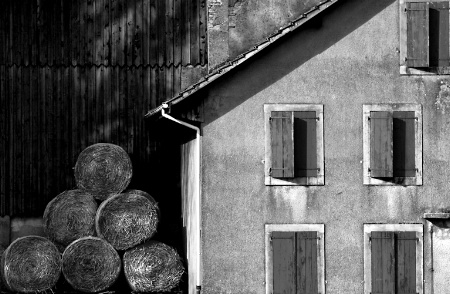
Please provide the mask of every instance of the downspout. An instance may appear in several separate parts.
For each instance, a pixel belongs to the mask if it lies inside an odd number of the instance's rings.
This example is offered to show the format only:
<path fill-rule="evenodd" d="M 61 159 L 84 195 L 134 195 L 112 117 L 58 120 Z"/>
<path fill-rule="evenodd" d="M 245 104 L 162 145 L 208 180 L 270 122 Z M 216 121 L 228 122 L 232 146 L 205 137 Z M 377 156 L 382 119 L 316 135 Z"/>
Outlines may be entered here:
<path fill-rule="evenodd" d="M 200 128 L 185 122 L 177 119 L 169 115 L 164 110 L 170 107 L 165 102 L 162 106 L 161 113 L 162 117 L 164 117 L 174 122 L 182 125 L 196 131 L 196 136 L 197 146 L 196 150 L 197 160 L 196 164 L 198 175 L 198 183 L 197 188 L 194 195 L 195 195 L 198 205 L 198 211 L 196 221 L 197 222 L 199 231 L 197 233 L 197 245 L 196 252 L 198 252 L 197 264 L 196 283 L 196 290 L 197 294 L 200 294 L 201 288 L 201 193 L 201 159 L 201 141 Z"/>

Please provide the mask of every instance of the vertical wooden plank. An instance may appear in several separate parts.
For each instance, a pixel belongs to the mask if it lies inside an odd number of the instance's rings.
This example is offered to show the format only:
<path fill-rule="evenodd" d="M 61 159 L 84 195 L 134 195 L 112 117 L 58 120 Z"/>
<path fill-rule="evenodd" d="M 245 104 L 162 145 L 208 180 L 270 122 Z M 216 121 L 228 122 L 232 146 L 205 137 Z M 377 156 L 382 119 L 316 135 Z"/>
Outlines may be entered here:
<path fill-rule="evenodd" d="M 142 17 L 143 11 L 143 0 L 135 0 L 135 24 L 133 36 L 133 63 L 136 67 L 137 66 L 141 65 L 143 60 L 143 54 L 144 50 L 143 45 L 143 21 Z"/>
<path fill-rule="evenodd" d="M 22 193 L 25 199 L 28 199 L 36 196 L 31 193 L 32 189 L 31 182 L 31 170 L 30 172 L 31 162 L 30 152 L 31 146 L 31 136 L 30 131 L 31 125 L 30 90 L 30 67 L 23 67 L 22 74 L 22 104 L 23 108 L 22 139 L 22 145 L 23 171 L 22 170 L 23 176 Z M 28 207 L 24 205 L 24 212 L 29 211 Z M 25 204 L 30 203 L 27 200 Z"/>
<path fill-rule="evenodd" d="M 151 66 L 157 65 L 159 60 L 158 53 L 158 47 L 159 49 L 158 40 L 158 18 L 159 14 L 157 8 L 158 8 L 157 3 L 157 1 L 151 1 L 150 4 L 150 45 L 149 43 L 150 49 L 149 58 L 150 58 L 149 62 Z"/>
<path fill-rule="evenodd" d="M 77 153 L 80 152 L 79 147 L 79 141 L 78 135 L 80 131 L 82 131 L 83 127 L 79 125 L 78 121 L 79 117 L 79 109 L 78 105 L 82 99 L 80 96 L 79 79 L 79 71 L 85 69 L 84 67 L 80 68 L 81 67 L 75 67 L 70 70 L 71 76 L 70 88 L 71 102 L 71 133 L 71 140 L 72 144 L 71 149 L 71 159 L 70 161 L 73 167 L 75 165 Z"/>
<path fill-rule="evenodd" d="M 92 67 L 87 68 L 86 74 L 87 82 L 86 108 L 84 109 L 87 123 L 87 137 L 85 143 L 86 145 L 90 145 L 96 143 L 97 143 L 96 132 L 96 122 L 95 118 L 96 108 L 96 87 L 95 89 L 96 81 L 96 77 L 97 73 L 96 71 L 96 67 L 92 66 Z"/>
<path fill-rule="evenodd" d="M 142 54 L 142 64 L 144 65 L 148 65 L 150 61 L 149 55 L 150 53 L 150 24 L 151 20 L 150 11 L 150 1 L 146 0 L 142 0 Z"/>
<path fill-rule="evenodd" d="M 62 53 L 62 46 L 61 39 L 63 34 L 62 27 L 61 19 L 62 15 L 62 12 L 61 7 L 62 3 L 60 0 L 58 1 L 53 1 L 54 3 L 54 14 L 53 18 L 54 20 L 54 25 L 52 29 L 54 38 L 53 37 L 54 49 L 54 64 L 59 65 L 60 65 L 64 62 L 62 62 L 63 58 Z"/>
<path fill-rule="evenodd" d="M 13 1 L 12 8 L 12 13 L 13 35 L 13 40 L 11 49 L 12 51 L 12 59 L 14 64 L 19 65 L 21 64 L 22 54 L 21 33 L 21 12 L 20 12 L 22 1 Z"/>
<path fill-rule="evenodd" d="M 128 7 L 127 11 L 126 34 L 126 44 L 125 48 L 126 54 L 126 64 L 129 66 L 133 65 L 134 62 L 133 57 L 134 34 L 136 24 L 135 21 L 135 1 L 137 0 L 128 0 L 127 3 Z"/>
<path fill-rule="evenodd" d="M 436 66 L 450 66 L 449 47 L 449 2 L 429 2 L 429 24 L 430 28 L 434 28 L 429 30 L 429 65 L 433 67 Z"/>
<path fill-rule="evenodd" d="M 173 25 L 174 29 L 173 38 L 173 62 L 176 67 L 180 65 L 182 60 L 182 25 L 181 21 L 182 15 L 184 12 L 182 9 L 182 1 L 184 0 L 172 0 L 174 1 L 174 5 Z"/>
<path fill-rule="evenodd" d="M 85 25 L 87 29 L 86 34 L 86 44 L 84 44 L 85 64 L 95 64 L 95 39 L 96 41 L 95 34 L 96 30 L 95 29 L 95 0 L 87 0 L 87 10 L 85 15 L 86 19 Z"/>
<path fill-rule="evenodd" d="M 200 60 L 199 51 L 200 40 L 199 25 L 200 21 L 199 16 L 200 16 L 199 9 L 199 0 L 192 0 L 191 3 L 190 25 L 191 29 L 190 39 L 191 41 L 191 64 L 194 65 L 198 65 Z"/>
<path fill-rule="evenodd" d="M 372 177 L 393 177 L 393 127 L 392 112 L 379 112 L 371 112 L 370 117 L 370 122 L 371 132 L 370 136 L 371 140 L 370 151 L 371 155 L 370 162 L 370 172 Z"/>
<path fill-rule="evenodd" d="M 85 52 L 89 49 L 87 48 L 88 42 L 88 1 L 90 0 L 78 0 L 80 5 L 79 14 L 80 23 L 79 26 L 79 41 L 78 45 L 79 57 L 79 62 L 78 64 L 86 65 L 87 61 L 86 60 Z"/>
<path fill-rule="evenodd" d="M 166 73 L 165 73 L 167 69 L 166 67 L 160 67 L 158 73 L 157 82 L 158 92 L 157 99 L 157 103 L 158 105 L 165 101 L 166 99 L 166 77 L 165 79 Z"/>
<path fill-rule="evenodd" d="M 397 257 L 398 255 L 397 271 L 396 288 L 399 293 L 416 293 L 416 232 L 397 232 Z"/>
<path fill-rule="evenodd" d="M 62 75 L 62 84 L 61 86 L 63 91 L 62 96 L 62 100 L 64 101 L 65 109 L 62 110 L 63 132 L 63 143 L 62 141 L 63 149 L 63 165 L 64 169 L 63 171 L 64 175 L 63 180 L 63 189 L 67 189 L 73 187 L 72 179 L 71 146 L 72 143 L 71 138 L 71 131 L 72 127 L 71 123 L 72 117 L 72 106 L 69 89 L 70 89 L 70 73 L 71 67 L 64 67 Z"/>
<path fill-rule="evenodd" d="M 14 37 L 15 32 L 14 25 L 14 20 L 15 22 L 14 15 L 14 1 L 13 1 L 9 3 L 9 29 L 8 48 L 8 54 L 9 64 L 12 64 L 16 61 L 13 59 Z"/>
<path fill-rule="evenodd" d="M 48 45 L 48 57 L 47 64 L 52 67 L 55 63 L 56 59 L 55 51 L 57 51 L 56 48 L 56 28 L 55 29 L 56 24 L 55 19 L 57 18 L 55 8 L 56 4 L 55 2 L 57 1 L 47 1 L 49 2 L 47 7 L 48 11 L 46 11 L 46 15 L 48 19 L 47 27 L 49 44 Z"/>
<path fill-rule="evenodd" d="M 110 0 L 104 0 L 104 5 L 102 33 L 103 37 L 103 57 L 102 64 L 108 66 L 110 65 L 111 55 L 112 25 L 112 16 L 113 10 L 111 9 L 111 5 Z"/>
<path fill-rule="evenodd" d="M 15 135 L 17 139 L 15 146 L 15 155 L 17 160 L 15 168 L 16 169 L 15 182 L 15 197 L 17 198 L 15 210 L 19 212 L 23 212 L 24 208 L 23 206 L 24 202 L 24 159 L 23 146 L 22 142 L 24 142 L 24 125 L 25 121 L 24 114 L 25 114 L 24 107 L 24 100 L 27 98 L 24 92 L 22 87 L 24 83 L 22 74 L 23 70 L 23 66 L 17 66 L 16 75 L 16 79 L 15 83 L 17 104 L 17 118 L 15 122 L 17 124 L 16 131 Z"/>
<path fill-rule="evenodd" d="M 318 172 L 317 169 L 317 133 L 316 128 L 317 122 L 316 118 L 317 116 L 315 111 L 300 111 L 298 112 L 294 112 L 294 157 L 295 177 L 316 177 Z"/>
<path fill-rule="evenodd" d="M 182 66 L 180 65 L 174 68 L 174 78 L 173 87 L 174 87 L 173 91 L 174 95 L 177 95 L 180 91 L 181 93 L 181 78 Z M 150 107 L 149 109 L 151 109 Z"/>
<path fill-rule="evenodd" d="M 294 177 L 294 158 L 293 153 L 294 149 L 293 142 L 293 112 L 272 111 L 270 120 L 271 132 L 271 154 L 272 152 L 271 161 L 272 159 L 271 173 L 271 177 L 290 178 Z"/>
<path fill-rule="evenodd" d="M 407 58 L 406 62 L 408 67 L 429 67 L 429 62 L 428 40 L 429 34 L 429 17 L 428 2 L 406 2 L 407 12 Z"/>
<path fill-rule="evenodd" d="M 165 83 L 166 85 L 165 100 L 169 99 L 173 97 L 173 82 L 174 78 L 173 75 L 174 71 L 174 67 L 172 66 L 168 67 L 167 67 L 165 71 Z"/>
<path fill-rule="evenodd" d="M 174 62 L 174 8 L 174 1 L 176 0 L 166 0 L 166 10 L 165 19 L 166 35 L 165 40 L 166 38 L 166 46 L 165 50 L 166 54 L 164 62 L 168 65 L 175 63 Z"/>
<path fill-rule="evenodd" d="M 85 5 L 85 0 L 81 4 L 81 0 L 74 0 L 70 2 L 71 6 L 70 15 L 71 20 L 70 23 L 70 55 L 71 65 L 75 66 L 79 63 L 80 59 L 80 54 L 81 32 L 81 28 L 84 24 L 83 16 L 83 5 Z"/>
<path fill-rule="evenodd" d="M 28 66 L 30 63 L 30 52 L 28 49 L 32 47 L 30 47 L 31 35 L 31 4 L 26 1 L 20 1 L 24 3 L 23 4 L 21 13 L 22 33 L 22 37 L 21 35 L 23 50 L 22 48 L 23 56 L 22 61 L 21 61 L 23 65 Z"/>
<path fill-rule="evenodd" d="M 71 60 L 70 59 L 70 43 L 71 39 L 70 32 L 70 24 L 71 20 L 70 9 L 71 3 L 67 1 L 61 0 L 61 12 L 62 10 L 61 17 L 61 51 L 60 51 L 62 56 L 61 59 L 61 63 L 66 66 L 70 65 Z"/>
<path fill-rule="evenodd" d="M 117 60 L 118 64 L 122 66 L 126 64 L 126 56 L 127 52 L 126 43 L 127 33 L 126 35 L 127 27 L 127 12 L 128 14 L 127 5 L 127 1 L 125 0 L 118 0 L 119 6 L 120 24 L 119 22 L 120 30 L 120 35 L 119 33 L 120 38 L 119 47 L 116 49 L 118 50 L 117 55 Z"/>
<path fill-rule="evenodd" d="M 157 107 L 158 103 L 158 74 L 159 70 L 158 67 L 151 67 L 150 87 L 150 94 L 149 109 L 153 109 L 153 108 Z"/>
<path fill-rule="evenodd" d="M 296 261 L 295 238 L 295 232 L 272 232 L 272 241 L 271 239 L 273 254 L 273 294 L 296 293 Z"/>
<path fill-rule="evenodd" d="M 124 148 L 127 151 L 127 114 L 127 100 L 128 82 L 127 78 L 128 76 L 129 68 L 122 68 L 120 71 L 120 81 L 119 85 L 120 97 L 119 104 L 120 102 L 120 124 L 119 128 L 120 140 L 120 146 Z"/>
<path fill-rule="evenodd" d="M 0 215 L 6 215 L 6 184 L 5 182 L 7 177 L 6 174 L 6 168 L 7 146 L 8 142 L 7 137 L 7 121 L 6 123 L 8 109 L 7 100 L 6 86 L 5 79 L 5 66 L 0 64 L 0 154 L 3 154 L 0 157 Z M 3 19 L 3 12 L 5 11 L 0 11 L 1 19 Z M 4 62 L 4 56 L 2 55 L 1 57 Z"/>
<path fill-rule="evenodd" d="M 31 52 L 30 63 L 31 65 L 36 66 L 38 62 L 39 58 L 38 59 L 39 37 L 39 32 L 37 22 L 37 1 L 33 1 L 29 4 L 30 6 L 31 13 L 30 30 L 30 48 Z M 2 40 L 6 40 L 3 37 Z"/>
<path fill-rule="evenodd" d="M 182 61 L 183 65 L 188 65 L 192 64 L 191 61 L 191 28 L 190 30 L 191 22 L 190 14 L 191 8 L 191 1 L 183 1 L 182 4 L 182 10 L 183 10 L 181 22 L 182 26 Z"/>
<path fill-rule="evenodd" d="M 384 232 L 371 232 L 371 269 L 372 289 L 372 293 L 395 293 L 395 255 L 394 232 Z"/>
<path fill-rule="evenodd" d="M 30 76 L 31 80 L 30 87 L 30 113 L 31 117 L 30 132 L 30 149 L 31 185 L 33 192 L 39 192 L 38 186 L 39 186 L 38 182 L 39 178 L 38 169 L 39 153 L 38 155 L 39 145 L 39 136 L 40 132 L 39 127 L 39 119 L 38 121 L 40 103 L 39 98 L 39 82 L 38 78 L 40 74 L 40 69 L 31 66 L 30 71 Z"/>
<path fill-rule="evenodd" d="M 113 66 L 117 65 L 117 55 L 118 47 L 120 43 L 120 32 L 119 28 L 120 18 L 121 17 L 119 13 L 119 1 L 117 0 L 110 0 L 110 14 L 111 32 L 111 36 L 109 52 L 110 57 L 109 58 L 109 64 Z"/>
<path fill-rule="evenodd" d="M 126 106 L 127 116 L 127 123 L 126 121 L 127 129 L 126 127 L 127 133 L 127 149 L 130 154 L 134 154 L 134 146 L 133 144 L 135 133 L 133 122 L 134 116 L 134 103 L 136 103 L 135 91 L 136 89 L 136 80 L 135 76 L 136 72 L 136 68 L 131 67 L 128 72 L 127 82 L 128 86 L 127 93 L 127 102 Z"/>
<path fill-rule="evenodd" d="M 206 0 L 200 0 L 200 4 L 199 13 L 200 13 L 199 20 L 199 36 L 200 40 L 199 55 L 200 61 L 199 61 L 201 65 L 205 65 L 207 62 L 207 9 Z"/>
<path fill-rule="evenodd" d="M 64 180 L 64 159 L 63 155 L 65 146 L 63 144 L 65 140 L 64 135 L 67 129 L 65 129 L 64 119 L 63 112 L 67 107 L 63 98 L 63 87 L 62 83 L 63 67 L 58 67 L 56 70 L 56 75 L 55 82 L 57 90 L 56 91 L 56 97 L 54 97 L 56 107 L 55 112 L 56 117 L 54 126 L 57 130 L 56 135 L 56 142 L 52 145 L 55 146 L 56 144 L 56 151 L 52 154 L 56 155 L 55 167 L 55 179 L 57 179 L 57 183 L 55 183 L 54 188 L 55 192 L 62 191 L 64 190 L 63 182 Z"/>
<path fill-rule="evenodd" d="M 394 140 L 393 145 L 393 177 L 413 177 L 416 175 L 415 164 L 415 125 L 416 123 L 414 111 L 393 111 L 393 136 Z"/>
<path fill-rule="evenodd" d="M 119 142 L 118 138 L 119 130 L 118 131 L 119 123 L 119 114 L 118 116 L 119 110 L 119 69 L 116 67 L 111 67 L 111 112 L 110 116 L 111 124 L 111 142 L 114 144 L 118 144 Z"/>
<path fill-rule="evenodd" d="M 6 5 L 0 11 L 0 40 L 3 40 L 0 44 L 0 64 L 6 64 L 6 60 L 5 55 L 6 50 L 5 44 L 6 46 L 7 30 L 8 23 L 7 12 L 8 4 L 6 1 Z M 1 195 L 0 197 L 0 202 L 1 200 Z"/>
<path fill-rule="evenodd" d="M 15 160 L 14 147 L 15 135 L 14 137 L 15 132 L 14 127 L 15 123 L 14 118 L 14 112 L 16 101 L 14 90 L 14 85 L 15 81 L 14 76 L 15 66 L 11 66 L 8 71 L 9 91 L 9 95 L 8 100 L 10 101 L 9 106 L 9 155 L 8 157 L 9 161 L 8 170 L 9 168 L 8 190 L 7 192 L 9 197 L 8 198 L 10 201 L 10 205 L 9 210 L 12 215 L 14 212 L 14 198 L 15 200 L 14 193 L 14 164 Z"/>
<path fill-rule="evenodd" d="M 93 58 L 93 63 L 97 65 L 102 64 L 103 60 L 103 41 L 102 37 L 103 25 L 102 27 L 103 16 L 105 12 L 103 9 L 104 0 L 94 0 L 94 15 L 93 13 L 94 31 L 93 41 L 94 45 Z"/>
<path fill-rule="evenodd" d="M 166 54 L 166 41 L 167 43 L 166 36 L 166 24 L 165 20 L 166 16 L 165 17 L 166 11 L 166 5 L 165 0 L 162 0 L 157 2 L 158 20 L 157 24 L 158 34 L 157 41 L 158 39 L 158 52 L 157 50 L 158 58 L 158 66 L 162 66 L 167 63 L 166 62 L 166 58 L 165 60 Z"/>
<path fill-rule="evenodd" d="M 112 75 L 112 68 L 108 66 L 105 66 L 104 71 L 103 79 L 104 89 L 104 142 L 111 142 L 111 135 L 113 123 L 111 118 L 113 109 L 112 108 L 113 99 L 111 91 Z"/>

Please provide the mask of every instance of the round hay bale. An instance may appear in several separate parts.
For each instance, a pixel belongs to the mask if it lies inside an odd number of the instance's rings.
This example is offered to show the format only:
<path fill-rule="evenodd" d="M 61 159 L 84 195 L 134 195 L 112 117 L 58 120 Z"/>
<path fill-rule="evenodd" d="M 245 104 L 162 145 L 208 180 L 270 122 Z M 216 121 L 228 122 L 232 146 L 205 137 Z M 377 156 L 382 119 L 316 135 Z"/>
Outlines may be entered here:
<path fill-rule="evenodd" d="M 80 291 L 92 293 L 104 290 L 110 287 L 117 279 L 121 270 L 121 261 L 117 252 L 109 243 L 102 239 L 95 237 L 83 237 L 71 243 L 65 250 L 62 257 L 62 272 L 68 283 L 75 289 Z"/>
<path fill-rule="evenodd" d="M 98 206 L 97 203 L 92 195 L 81 190 L 69 190 L 63 192 L 50 201 L 47 205 L 43 216 L 44 230 L 50 240 L 52 240 L 62 252 L 65 247 L 75 240 L 85 236 L 95 236 L 95 217 Z"/>
<path fill-rule="evenodd" d="M 184 267 L 180 257 L 175 249 L 163 243 L 156 241 L 150 241 L 125 251 L 124 256 L 123 255 L 124 272 L 126 279 L 133 291 L 140 292 L 165 292 L 169 291 L 178 285 L 184 272 Z"/>
<path fill-rule="evenodd" d="M 132 190 L 112 197 L 106 200 L 100 205 L 96 215 L 95 223 L 97 235 L 110 243 L 116 250 L 125 250 L 143 242 L 149 239 L 155 234 L 159 220 L 157 204 L 150 195 L 144 192 L 136 190 Z M 149 196 L 143 196 L 143 193 Z"/>
<path fill-rule="evenodd" d="M 44 291 L 50 289 L 56 285 L 61 273 L 61 254 L 53 243 L 49 240 L 43 237 L 37 236 L 26 236 L 17 239 L 11 243 L 2 255 L 1 266 L 2 277 L 7 288 L 12 291 L 26 293 Z"/>
<path fill-rule="evenodd" d="M 100 200 L 104 200 L 113 195 L 120 194 L 128 185 L 132 176 L 132 163 L 127 153 L 119 146 L 113 144 L 103 143 L 99 143 L 90 146 L 85 149 L 79 154 L 75 167 L 75 178 L 78 188 L 88 191 L 96 198 Z"/>

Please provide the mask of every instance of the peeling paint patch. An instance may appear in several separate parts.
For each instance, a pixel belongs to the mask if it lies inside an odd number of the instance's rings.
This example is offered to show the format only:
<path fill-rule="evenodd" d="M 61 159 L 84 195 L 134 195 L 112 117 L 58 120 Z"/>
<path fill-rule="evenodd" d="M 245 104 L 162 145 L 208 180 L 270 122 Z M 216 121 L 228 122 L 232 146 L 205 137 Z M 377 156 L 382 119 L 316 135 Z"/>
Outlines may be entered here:
<path fill-rule="evenodd" d="M 436 98 L 435 106 L 436 104 L 436 109 L 441 111 L 443 115 L 444 113 L 445 115 L 446 110 L 450 108 L 450 86 L 447 82 L 441 81 L 441 83 L 438 95 Z"/>

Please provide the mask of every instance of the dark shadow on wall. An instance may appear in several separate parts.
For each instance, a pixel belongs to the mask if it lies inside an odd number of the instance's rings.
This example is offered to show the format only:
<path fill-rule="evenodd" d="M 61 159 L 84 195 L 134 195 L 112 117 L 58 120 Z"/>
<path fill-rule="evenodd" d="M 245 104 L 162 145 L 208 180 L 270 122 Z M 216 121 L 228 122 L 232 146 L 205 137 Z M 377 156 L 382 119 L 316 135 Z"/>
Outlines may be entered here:
<path fill-rule="evenodd" d="M 209 104 L 214 106 L 205 108 L 204 126 L 230 111 L 248 99 L 284 77 L 312 58 L 326 50 L 357 29 L 394 2 L 396 0 L 381 0 L 377 1 L 365 0 L 348 0 L 338 2 L 293 32 L 285 36 L 233 70 L 196 93 L 188 99 L 172 107 L 177 113 L 196 107 L 204 97 L 210 96 Z M 328 66 L 333 67 L 333 63 Z"/>

